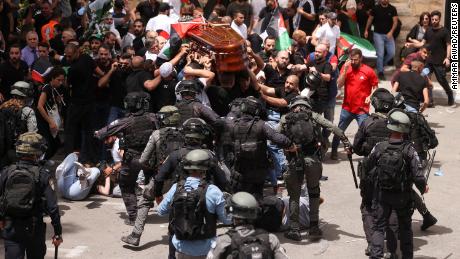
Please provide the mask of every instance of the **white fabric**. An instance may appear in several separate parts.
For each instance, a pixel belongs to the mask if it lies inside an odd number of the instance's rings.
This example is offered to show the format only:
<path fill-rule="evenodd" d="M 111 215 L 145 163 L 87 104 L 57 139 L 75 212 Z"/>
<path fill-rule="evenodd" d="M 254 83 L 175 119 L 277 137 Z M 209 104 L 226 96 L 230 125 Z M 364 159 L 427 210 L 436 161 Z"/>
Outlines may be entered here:
<path fill-rule="evenodd" d="M 146 26 L 146 31 L 156 31 L 161 30 L 166 31 L 169 35 L 170 33 L 170 28 L 172 23 L 174 23 L 174 20 L 168 16 L 163 14 L 160 14 L 155 17 L 151 18 L 148 22 Z"/>
<path fill-rule="evenodd" d="M 237 33 L 243 37 L 243 39 L 247 39 L 247 27 L 243 22 L 243 24 L 239 26 L 233 21 L 232 20 L 231 27 L 231 28 L 237 32 Z"/>
<path fill-rule="evenodd" d="M 328 39 L 330 43 L 330 47 L 329 52 L 334 53 L 335 51 L 337 39 L 341 38 L 340 37 L 340 28 L 336 25 L 335 25 L 331 28 L 329 24 L 330 23 L 326 23 L 323 25 L 316 31 L 315 36 L 316 37 L 320 40 L 323 38 L 327 38 Z"/>
<path fill-rule="evenodd" d="M 145 54 L 145 59 L 148 60 L 153 60 L 151 61 L 155 62 L 158 56 L 157 54 L 149 52 L 148 50 Z"/>
<path fill-rule="evenodd" d="M 119 153 L 119 139 L 117 138 L 114 143 L 110 152 L 112 152 L 111 153 L 114 163 L 121 162 L 122 160 L 122 158 Z"/>

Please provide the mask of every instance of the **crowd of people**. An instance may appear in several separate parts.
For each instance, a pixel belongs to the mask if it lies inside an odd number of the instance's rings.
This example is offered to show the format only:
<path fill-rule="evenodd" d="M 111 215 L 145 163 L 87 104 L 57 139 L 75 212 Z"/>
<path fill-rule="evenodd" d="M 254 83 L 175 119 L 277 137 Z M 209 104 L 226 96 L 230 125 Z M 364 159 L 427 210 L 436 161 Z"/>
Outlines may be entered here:
<path fill-rule="evenodd" d="M 428 191 L 425 174 L 435 155 L 430 151 L 438 145 L 436 137 L 422 114 L 426 108 L 434 107 L 432 73 L 448 95 L 448 105 L 455 105 L 454 94 L 445 78 L 450 62 L 450 34 L 440 23 L 440 11 L 424 12 L 408 35 L 400 55 L 395 54 L 395 41 L 401 27 L 396 8 L 387 0 L 302 0 L 294 1 L 258 0 L 166 2 L 152 0 L 140 1 L 134 9 L 128 0 L 69 1 L 65 0 L 17 2 L 0 0 L 0 137 L 0 166 L 4 169 L 0 177 L 0 225 L 5 243 L 6 258 L 20 258 L 24 251 L 41 259 L 45 255 L 43 208 L 51 215 L 54 231 L 53 244 L 57 246 L 62 242 L 62 230 L 56 203 L 55 188 L 64 199 L 84 200 L 92 193 L 122 198 L 126 208 L 125 224 L 133 226 L 132 234 L 120 238 L 125 243 L 138 247 L 149 210 L 157 203 L 159 216 L 169 214 L 170 258 L 249 258 L 253 252 L 265 258 L 288 258 L 273 232 L 285 231 L 285 238 L 302 241 L 301 230 L 308 229 L 308 239 L 317 240 L 321 238 L 319 207 L 321 203 L 320 180 L 324 179 L 322 161 L 343 159 L 338 149 L 342 141 L 348 160 L 353 153 L 364 157 L 358 168 L 362 201 L 363 226 L 368 246 L 364 252 L 371 258 L 395 258 L 400 237 L 402 258 L 413 258 L 411 217 L 415 207 L 423 217 L 422 231 L 438 222 L 412 187 L 416 186 L 421 195 Z M 180 46 L 173 46 L 176 31 L 170 26 L 178 23 L 193 24 L 198 20 L 202 23 L 212 23 L 231 28 L 243 38 L 248 66 L 235 74 L 219 71 L 214 54 L 198 51 L 193 41 L 182 40 Z M 347 50 L 340 41 L 341 32 L 370 40 L 376 48 L 376 73 L 359 48 Z M 287 49 L 280 49 L 279 38 L 270 31 L 276 17 L 281 17 L 291 40 Z M 385 80 L 385 67 L 392 62 L 402 65 L 392 74 L 390 91 L 379 87 L 379 81 Z M 343 133 L 354 119 L 360 127 L 352 144 Z M 216 239 L 217 220 L 235 228 Z M 53 174 L 46 170 L 62 153 L 65 157 Z M 343 98 L 338 125 L 333 125 L 338 97 Z M 26 205 L 21 202 L 36 196 L 46 196 L 46 206 L 38 197 Z M 279 190 L 280 185 L 286 185 L 288 196 L 283 198 Z M 387 254 L 384 255 L 384 230 L 387 238 Z M 27 171 L 36 179 L 25 176 Z"/>

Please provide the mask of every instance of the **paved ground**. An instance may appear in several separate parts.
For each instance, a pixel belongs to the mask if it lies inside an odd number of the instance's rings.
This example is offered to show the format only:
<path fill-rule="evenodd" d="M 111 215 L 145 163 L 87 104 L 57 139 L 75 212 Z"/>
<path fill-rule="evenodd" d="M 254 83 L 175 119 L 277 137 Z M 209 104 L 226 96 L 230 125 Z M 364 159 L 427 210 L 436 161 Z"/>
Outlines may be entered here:
<path fill-rule="evenodd" d="M 124 206 L 121 200 L 99 196 L 93 196 L 86 201 L 74 202 L 63 200 L 59 201 L 62 217 L 64 242 L 59 249 L 59 258 L 167 258 L 167 218 L 158 217 L 153 211 L 149 217 L 140 247 L 134 248 L 122 245 L 120 237 L 129 233 L 131 228 L 124 225 L 122 219 L 126 216 Z M 458 186 L 460 175 L 456 174 L 460 157 L 460 151 L 458 147 L 460 122 L 460 109 L 440 105 L 447 102 L 445 98 L 435 99 L 439 105 L 427 111 L 429 121 L 438 134 L 440 144 L 429 181 L 430 193 L 424 196 L 430 210 L 438 218 L 439 223 L 426 232 L 420 232 L 421 216 L 416 212 L 413 219 L 415 258 L 460 258 L 460 249 L 458 245 L 460 240 L 460 203 L 456 201 L 460 194 Z M 349 163 L 345 159 L 345 154 L 341 153 L 341 162 L 326 161 L 323 174 L 328 176 L 329 180 L 322 183 L 322 196 L 327 200 L 321 207 L 320 215 L 325 236 L 320 242 L 312 243 L 305 241 L 298 243 L 285 239 L 281 234 L 277 234 L 291 258 L 365 258 L 363 251 L 366 245 L 359 210 L 360 199 L 358 190 L 354 189 Z M 48 247 L 47 258 L 53 258 L 54 251 L 51 247 L 51 229 L 48 224 L 47 243 Z M 347 130 L 347 135 L 351 140 L 357 127 L 355 123 Z M 442 90 L 437 86 L 435 93 L 435 97 L 444 97 Z M 3 255 L 3 242 L 0 241 L 0 255 Z M 434 176 L 436 171 L 442 171 L 444 176 Z M 340 114 L 338 105 L 335 113 Z M 383 84 L 388 87 L 388 82 Z"/>

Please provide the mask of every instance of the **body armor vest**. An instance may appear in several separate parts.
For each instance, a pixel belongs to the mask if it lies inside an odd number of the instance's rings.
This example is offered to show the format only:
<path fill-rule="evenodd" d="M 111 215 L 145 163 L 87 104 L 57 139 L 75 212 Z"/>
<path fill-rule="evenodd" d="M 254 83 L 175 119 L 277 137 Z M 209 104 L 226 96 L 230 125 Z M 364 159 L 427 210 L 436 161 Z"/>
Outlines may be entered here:
<path fill-rule="evenodd" d="M 388 140 L 390 135 L 390 131 L 387 127 L 387 117 L 382 115 L 371 114 L 368 120 L 372 120 L 366 125 L 366 131 L 367 135 L 364 143 L 363 144 L 363 152 L 364 156 L 368 156 L 376 144 L 380 142 Z"/>
<path fill-rule="evenodd" d="M 185 100 L 181 100 L 175 105 L 178 109 L 180 114 L 180 124 L 178 125 L 181 125 L 187 120 L 194 117 L 198 117 L 195 111 L 194 112 L 194 107 L 195 103 L 199 103 L 200 102 L 195 99 L 191 100 L 187 100 L 183 99 Z"/>
<path fill-rule="evenodd" d="M 255 168 L 268 168 L 267 147 L 267 141 L 263 131 L 264 121 L 257 118 L 254 118 L 250 120 L 240 119 L 236 119 L 233 127 L 231 130 L 232 138 L 234 141 L 234 149 L 236 161 L 235 162 L 235 169 L 242 173 L 248 169 Z M 242 167 L 246 170 L 241 170 Z"/>

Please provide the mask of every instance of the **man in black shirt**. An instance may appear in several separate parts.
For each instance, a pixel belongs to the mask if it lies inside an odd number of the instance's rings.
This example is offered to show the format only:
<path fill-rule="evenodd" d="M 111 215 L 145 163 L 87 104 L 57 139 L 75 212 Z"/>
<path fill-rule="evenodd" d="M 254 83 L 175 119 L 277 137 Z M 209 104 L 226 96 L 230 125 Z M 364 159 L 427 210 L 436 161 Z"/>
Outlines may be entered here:
<path fill-rule="evenodd" d="M 285 11 L 285 10 L 280 7 L 276 4 L 276 0 L 266 0 L 266 7 L 263 8 L 259 13 L 259 22 L 262 22 L 260 32 L 264 32 L 267 28 L 272 17 L 275 13 L 275 12 L 280 11 L 282 15 L 284 20 L 284 24 L 285 24 L 287 28 L 286 28 L 289 32 L 289 28 L 288 16 Z"/>
<path fill-rule="evenodd" d="M 137 5 L 135 12 L 139 14 L 144 24 L 148 22 L 150 18 L 157 16 L 159 11 L 159 7 L 160 3 L 155 0 L 148 0 L 143 2 L 142 2 Z"/>
<path fill-rule="evenodd" d="M 93 74 L 96 68 L 96 64 L 92 58 L 86 54 L 80 54 L 77 46 L 70 43 L 65 47 L 65 58 L 70 65 L 67 78 L 71 93 L 70 100 L 67 111 L 65 130 L 65 136 L 66 154 L 70 153 L 80 149 L 80 160 L 82 163 L 89 162 L 96 162 L 97 156 L 92 137 L 94 130 L 92 122 L 94 111 L 94 93 L 96 86 L 96 80 Z"/>
<path fill-rule="evenodd" d="M 273 52 L 275 51 L 276 39 L 274 36 L 268 36 L 264 39 L 263 46 L 263 50 L 258 53 L 258 55 L 262 58 L 265 63 L 269 63 L 269 59 Z"/>
<path fill-rule="evenodd" d="M 9 52 L 9 59 L 0 65 L 0 103 L 10 99 L 10 95 L 11 87 L 15 82 L 20 81 L 24 81 L 28 76 L 29 72 L 29 68 L 26 62 L 21 60 L 21 53 L 19 45 L 11 45 Z"/>
<path fill-rule="evenodd" d="M 39 41 L 42 41 L 41 28 L 51 20 L 53 15 L 53 11 L 51 5 L 48 1 L 43 1 L 40 6 L 40 13 L 34 16 L 34 26 L 39 38 Z"/>
<path fill-rule="evenodd" d="M 146 40 L 144 33 L 144 22 L 140 19 L 138 19 L 134 21 L 133 26 L 133 33 L 135 37 L 132 43 L 132 45 L 136 53 L 136 55 L 140 56 L 144 56 L 146 50 L 145 49 L 145 38 Z"/>
<path fill-rule="evenodd" d="M 444 27 L 440 25 L 441 14 L 438 10 L 431 13 L 431 20 L 432 26 L 428 28 L 424 36 L 424 38 L 419 45 L 413 45 L 418 48 L 421 47 L 427 42 L 431 53 L 428 57 L 427 62 L 427 66 L 430 70 L 430 72 L 435 74 L 436 78 L 448 96 L 448 104 L 449 106 L 454 104 L 453 92 L 446 78 L 446 68 L 450 66 L 451 46 L 450 35 L 448 30 Z M 433 107 L 432 88 L 429 89 L 430 95 L 430 107 Z"/>
<path fill-rule="evenodd" d="M 429 103 L 428 84 L 428 79 L 420 75 L 420 74 L 424 66 L 422 62 L 416 60 L 411 62 L 411 70 L 407 72 L 402 72 L 397 75 L 393 87 L 393 92 L 400 92 L 404 98 L 406 109 L 409 112 L 423 112 Z M 422 106 L 419 105 L 423 102 Z"/>
<path fill-rule="evenodd" d="M 151 96 L 150 107 L 155 114 L 164 106 L 169 105 L 174 105 L 176 102 L 175 88 L 178 82 L 175 73 L 173 65 L 169 62 L 165 62 L 160 66 L 159 70 L 159 74 L 153 79 L 145 82 L 145 86 L 150 93 Z"/>
<path fill-rule="evenodd" d="M 286 51 L 279 51 L 275 59 L 275 68 L 270 64 L 266 64 L 263 70 L 265 74 L 265 79 L 266 77 L 265 83 L 267 86 L 274 87 L 283 87 L 286 80 L 287 76 L 291 74 L 290 68 L 288 70 L 289 60 L 289 53 Z"/>
<path fill-rule="evenodd" d="M 293 23 L 294 29 L 298 29 L 304 31 L 307 35 L 311 35 L 315 29 L 316 25 L 317 25 L 316 20 L 316 12 L 315 5 L 313 0 L 299 0 L 294 4 L 294 8 L 296 8 L 297 12 L 293 18 Z"/>
<path fill-rule="evenodd" d="M 319 44 L 315 48 L 314 60 L 310 60 L 306 66 L 309 72 L 315 71 L 319 73 L 322 79 L 321 84 L 315 90 L 315 91 L 311 97 L 313 101 L 313 105 L 312 110 L 317 113 L 322 114 L 326 111 L 329 101 L 329 92 L 330 82 L 332 78 L 332 66 L 326 58 L 329 48 L 324 44 Z"/>
<path fill-rule="evenodd" d="M 136 57 L 133 57 L 131 62 L 132 70 L 133 70 L 126 79 L 126 87 L 127 93 L 134 92 L 145 91 L 145 85 L 144 83 L 148 80 L 154 79 L 153 78 L 152 73 L 148 72 L 144 70 L 144 60 L 143 58 L 139 56 L 134 56 Z"/>
<path fill-rule="evenodd" d="M 397 11 L 395 7 L 389 4 L 389 0 L 380 0 L 380 4 L 371 9 L 369 17 L 367 21 L 366 28 L 364 33 L 364 37 L 368 39 L 369 33 L 369 29 L 372 24 L 374 26 L 373 39 L 377 54 L 377 69 L 378 75 L 380 80 L 385 80 L 384 73 L 384 66 L 394 57 L 395 53 L 395 41 L 393 37 L 393 34 L 397 26 L 398 20 Z"/>

